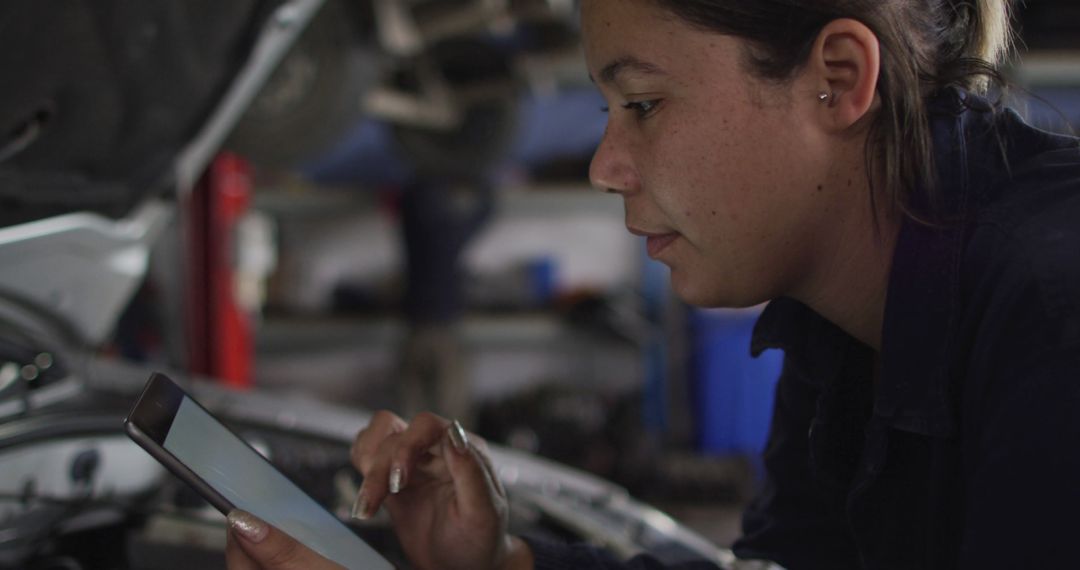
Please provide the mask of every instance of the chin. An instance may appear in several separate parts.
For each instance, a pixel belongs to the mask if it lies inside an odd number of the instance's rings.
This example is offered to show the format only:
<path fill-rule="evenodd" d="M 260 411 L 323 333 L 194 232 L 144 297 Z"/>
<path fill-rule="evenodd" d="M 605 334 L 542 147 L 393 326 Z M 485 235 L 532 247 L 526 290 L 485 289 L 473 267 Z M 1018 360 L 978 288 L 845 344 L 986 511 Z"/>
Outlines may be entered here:
<path fill-rule="evenodd" d="M 691 305 L 703 308 L 746 308 L 755 306 L 770 300 L 771 298 L 763 294 L 763 290 L 751 291 L 740 291 L 733 288 L 726 288 L 715 282 L 704 283 L 699 281 L 691 280 L 672 272 L 672 288 L 676 295 L 683 301 Z"/>

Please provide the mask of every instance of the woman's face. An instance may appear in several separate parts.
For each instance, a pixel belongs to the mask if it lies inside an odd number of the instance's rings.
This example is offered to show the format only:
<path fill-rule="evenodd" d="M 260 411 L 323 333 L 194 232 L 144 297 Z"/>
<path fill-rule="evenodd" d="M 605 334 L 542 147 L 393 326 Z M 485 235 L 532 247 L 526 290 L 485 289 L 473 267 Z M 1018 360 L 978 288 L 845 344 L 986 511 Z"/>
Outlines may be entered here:
<path fill-rule="evenodd" d="M 781 86 L 758 80 L 744 70 L 740 39 L 695 29 L 647 0 L 584 0 L 582 7 L 585 52 L 589 72 L 609 105 L 607 129 L 589 170 L 594 185 L 623 195 L 629 231 L 648 236 L 649 255 L 671 267 L 673 289 L 687 302 L 704 306 L 748 306 L 782 295 L 794 295 L 812 272 L 836 194 L 828 186 L 818 147 L 829 144 L 806 114 L 813 113 L 820 87 L 799 76 Z"/>

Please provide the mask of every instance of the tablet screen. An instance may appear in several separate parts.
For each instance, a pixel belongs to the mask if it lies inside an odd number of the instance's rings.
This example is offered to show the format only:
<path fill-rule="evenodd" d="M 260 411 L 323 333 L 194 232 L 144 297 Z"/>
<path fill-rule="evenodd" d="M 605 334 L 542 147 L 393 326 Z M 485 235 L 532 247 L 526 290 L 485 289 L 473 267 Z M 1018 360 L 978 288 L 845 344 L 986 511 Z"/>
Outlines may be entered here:
<path fill-rule="evenodd" d="M 186 395 L 181 401 L 165 439 L 163 447 L 239 509 L 250 512 L 308 546 L 323 556 L 350 568 L 391 570 L 392 566 L 337 519 L 307 495 Z"/>

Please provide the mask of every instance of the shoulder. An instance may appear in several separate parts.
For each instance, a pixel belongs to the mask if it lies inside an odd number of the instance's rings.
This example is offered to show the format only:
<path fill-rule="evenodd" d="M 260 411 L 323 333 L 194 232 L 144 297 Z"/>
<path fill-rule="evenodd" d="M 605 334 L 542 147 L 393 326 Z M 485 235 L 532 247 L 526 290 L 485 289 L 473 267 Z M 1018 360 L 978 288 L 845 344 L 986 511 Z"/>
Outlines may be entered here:
<path fill-rule="evenodd" d="M 962 365 L 967 377 L 963 384 L 966 424 L 984 426 L 970 433 L 983 433 L 997 442 L 1012 438 L 997 428 L 1006 425 L 1032 425 L 1047 418 L 1062 419 L 1066 414 L 1057 407 L 1067 403 L 1071 410 L 1080 392 L 1080 312 L 1080 150 L 1058 149 L 1032 155 L 999 182 L 995 198 L 978 210 L 969 228 L 969 236 L 959 259 L 960 271 L 961 309 L 958 318 Z"/>
<path fill-rule="evenodd" d="M 1023 157 L 994 183 L 990 199 L 976 210 L 962 260 L 962 281 L 973 302 L 983 311 L 1014 311 L 1013 322 L 1023 321 L 1035 326 L 1057 323 L 1058 340 L 1080 343 L 1080 149 L 1061 136 L 1056 146 Z"/>

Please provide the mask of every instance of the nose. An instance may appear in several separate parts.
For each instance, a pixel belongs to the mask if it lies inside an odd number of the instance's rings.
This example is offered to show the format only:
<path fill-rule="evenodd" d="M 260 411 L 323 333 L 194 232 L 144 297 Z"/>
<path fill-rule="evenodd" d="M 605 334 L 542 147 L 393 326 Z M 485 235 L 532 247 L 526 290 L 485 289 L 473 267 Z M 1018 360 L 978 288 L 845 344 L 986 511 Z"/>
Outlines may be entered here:
<path fill-rule="evenodd" d="M 589 170 L 589 175 L 591 183 L 595 188 L 612 193 L 627 194 L 637 189 L 638 179 L 626 145 L 622 141 L 617 129 L 609 123 L 605 129 L 603 137 L 593 156 Z"/>

